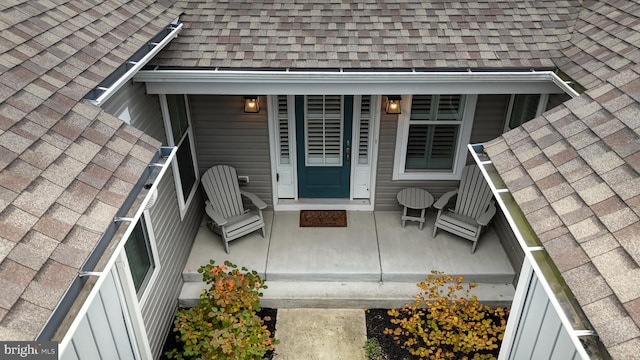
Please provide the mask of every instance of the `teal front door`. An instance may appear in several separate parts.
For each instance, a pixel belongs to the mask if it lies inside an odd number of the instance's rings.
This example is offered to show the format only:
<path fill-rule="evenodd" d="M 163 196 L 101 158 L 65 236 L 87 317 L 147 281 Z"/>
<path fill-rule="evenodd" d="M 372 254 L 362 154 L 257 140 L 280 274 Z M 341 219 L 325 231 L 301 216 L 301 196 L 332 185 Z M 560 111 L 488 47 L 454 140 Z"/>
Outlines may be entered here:
<path fill-rule="evenodd" d="M 351 161 L 351 147 L 353 104 L 353 96 L 331 95 L 310 95 L 306 96 L 296 96 L 295 103 L 298 170 L 298 198 L 349 198 Z"/>

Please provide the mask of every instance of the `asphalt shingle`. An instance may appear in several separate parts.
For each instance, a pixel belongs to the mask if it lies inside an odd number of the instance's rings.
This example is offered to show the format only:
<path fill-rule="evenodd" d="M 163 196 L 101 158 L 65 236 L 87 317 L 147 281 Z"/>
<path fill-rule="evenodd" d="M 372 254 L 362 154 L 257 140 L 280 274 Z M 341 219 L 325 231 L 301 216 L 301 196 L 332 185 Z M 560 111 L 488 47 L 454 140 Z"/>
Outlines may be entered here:
<path fill-rule="evenodd" d="M 0 339 L 29 340 L 35 338 L 86 258 L 141 173 L 145 166 L 119 168 L 125 156 L 136 156 L 141 164 L 148 163 L 160 143 L 150 141 L 140 150 L 140 133 L 82 99 L 86 94 L 175 18 L 179 12 L 150 0 L 137 1 L 133 8 L 129 1 L 109 0 L 94 4 L 64 1 L 57 3 L 19 1 L 4 5 L 0 11 L 0 187 L 0 279 L 3 283 L 0 299 Z M 117 155 L 113 150 L 99 152 L 107 143 L 119 147 Z M 127 182 L 113 175 L 119 171 L 128 174 Z M 127 134 L 139 134 L 130 139 L 115 135 L 117 131 Z M 118 31 L 119 26 L 126 28 L 126 32 Z M 95 199 L 101 196 L 108 204 Z"/>

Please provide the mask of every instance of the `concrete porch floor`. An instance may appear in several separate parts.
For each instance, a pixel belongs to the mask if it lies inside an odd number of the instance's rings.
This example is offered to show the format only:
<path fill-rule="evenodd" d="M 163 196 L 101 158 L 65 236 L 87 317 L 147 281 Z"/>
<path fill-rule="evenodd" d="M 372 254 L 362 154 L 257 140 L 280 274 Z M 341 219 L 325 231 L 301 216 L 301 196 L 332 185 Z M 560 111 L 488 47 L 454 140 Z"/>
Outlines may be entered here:
<path fill-rule="evenodd" d="M 197 268 L 213 259 L 220 265 L 226 260 L 259 273 L 267 282 L 268 288 L 262 301 L 264 306 L 275 307 L 319 306 L 324 307 L 381 307 L 396 306 L 410 300 L 419 290 L 415 284 L 423 279 L 434 269 L 453 275 L 463 275 L 467 281 L 481 284 L 476 293 L 480 299 L 493 303 L 508 303 L 512 300 L 514 272 L 496 234 L 491 228 L 482 236 L 474 254 L 470 254 L 471 242 L 442 231 L 432 238 L 432 226 L 435 214 L 429 213 L 423 230 L 419 230 L 417 222 L 408 222 L 405 228 L 400 227 L 400 211 L 348 211 L 347 228 L 302 228 L 298 226 L 299 211 L 265 212 L 266 235 L 263 239 L 259 231 L 230 242 L 230 254 L 225 253 L 222 240 L 202 223 L 183 273 L 185 284 L 180 299 L 182 305 L 187 306 L 197 299 L 203 286 Z"/>

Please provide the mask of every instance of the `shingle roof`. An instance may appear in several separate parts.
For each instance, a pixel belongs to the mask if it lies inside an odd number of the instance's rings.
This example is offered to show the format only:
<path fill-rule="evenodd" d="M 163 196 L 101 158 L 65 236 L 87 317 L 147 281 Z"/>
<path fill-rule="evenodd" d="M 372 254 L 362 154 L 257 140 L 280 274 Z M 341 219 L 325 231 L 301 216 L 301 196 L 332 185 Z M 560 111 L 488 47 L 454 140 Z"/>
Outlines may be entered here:
<path fill-rule="evenodd" d="M 572 58 L 562 61 L 563 70 L 587 86 L 586 92 L 488 143 L 484 148 L 573 293 L 613 359 L 635 359 L 640 352 L 640 50 L 640 4 L 632 1 L 612 2 L 592 2 L 580 13 L 571 42 L 572 46 L 564 49 L 563 53 Z"/>
<path fill-rule="evenodd" d="M 606 81 L 612 75 L 634 64 L 640 63 L 640 16 L 637 1 L 623 0 L 613 0 L 611 1 L 584 1 L 584 5 L 574 26 L 571 38 L 562 51 L 562 56 L 554 60 L 557 65 L 561 68 L 572 78 L 588 89 Z"/>
<path fill-rule="evenodd" d="M 165 66 L 255 68 L 448 68 L 468 68 L 555 67 L 551 59 L 558 56 L 563 42 L 569 39 L 568 29 L 573 24 L 580 1 L 568 0 L 515 1 L 507 0 L 480 0 L 468 2 L 404 0 L 320 1 L 222 1 L 188 0 L 179 3 L 185 12 L 181 18 L 185 24 L 182 34 L 154 59 L 153 64 Z"/>
<path fill-rule="evenodd" d="M 0 289 L 0 340 L 28 340 L 36 337 L 87 257 L 156 151 L 160 143 L 81 99 L 97 84 L 176 17 L 178 13 L 150 0 L 140 1 L 111 0 L 98 2 L 76 0 L 72 1 L 11 1 L 0 4 Z"/>

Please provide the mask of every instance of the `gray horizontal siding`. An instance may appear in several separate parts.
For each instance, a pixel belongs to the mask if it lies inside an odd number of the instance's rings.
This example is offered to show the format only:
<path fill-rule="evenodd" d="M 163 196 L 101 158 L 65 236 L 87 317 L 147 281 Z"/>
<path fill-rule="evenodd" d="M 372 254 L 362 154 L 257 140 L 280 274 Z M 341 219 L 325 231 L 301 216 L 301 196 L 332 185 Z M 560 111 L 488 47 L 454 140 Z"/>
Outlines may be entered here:
<path fill-rule="evenodd" d="M 174 180 L 171 167 L 167 172 L 159 185 L 157 201 L 150 210 L 151 222 L 156 241 L 160 264 L 160 272 L 142 309 L 142 313 L 152 352 L 155 357 L 159 356 L 168 333 L 172 325 L 173 314 L 177 306 L 177 299 L 183 284 L 181 275 L 192 247 L 193 241 L 200 225 L 203 214 L 204 205 L 198 193 L 182 221 L 180 217 Z"/>
<path fill-rule="evenodd" d="M 235 167 L 239 176 L 249 176 L 249 184 L 242 188 L 259 196 L 262 200 L 271 206 L 272 198 L 270 156 L 266 102 L 262 102 L 260 112 L 255 114 L 243 113 L 244 100 L 242 96 L 191 95 L 189 98 L 197 152 L 197 157 L 201 174 L 214 165 L 225 164 Z"/>
<path fill-rule="evenodd" d="M 503 133 L 504 126 L 510 98 L 511 95 L 491 94 L 478 95 L 474 123 L 470 140 L 471 143 L 483 143 L 495 139 Z"/>
<path fill-rule="evenodd" d="M 502 134 L 511 95 L 505 94 L 486 94 L 484 95 L 479 95 L 475 115 L 475 119 L 471 137 L 471 143 L 483 143 L 496 138 Z M 497 233 L 505 251 L 516 274 L 514 281 L 517 281 L 523 262 L 524 254 L 502 211 L 499 209 L 492 221 L 492 225 Z"/>
<path fill-rule="evenodd" d="M 516 286 L 524 259 L 524 252 L 521 247 L 504 214 L 499 207 L 498 210 L 492 221 L 492 225 L 496 232 L 511 264 L 515 273 L 514 282 L 514 286 Z"/>
<path fill-rule="evenodd" d="M 107 101 L 102 105 L 102 109 L 112 115 L 117 116 L 123 109 L 128 108 L 131 118 L 131 125 L 141 130 L 150 136 L 165 144 L 167 143 L 158 96 L 146 94 L 145 85 L 142 83 L 127 83 Z"/>

